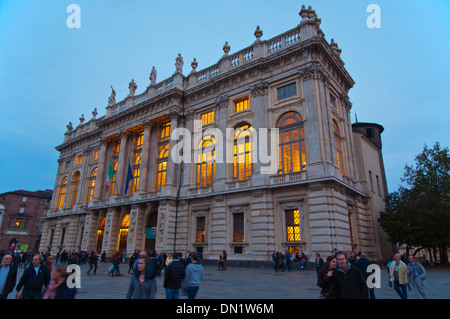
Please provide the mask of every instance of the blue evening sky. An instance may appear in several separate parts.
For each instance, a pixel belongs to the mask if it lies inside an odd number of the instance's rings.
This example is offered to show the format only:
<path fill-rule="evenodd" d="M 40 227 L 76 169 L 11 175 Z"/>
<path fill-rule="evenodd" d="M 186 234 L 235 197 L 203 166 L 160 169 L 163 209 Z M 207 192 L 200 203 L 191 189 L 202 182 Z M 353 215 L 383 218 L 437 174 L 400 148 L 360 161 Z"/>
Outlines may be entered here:
<path fill-rule="evenodd" d="M 450 44 L 450 0 L 423 1 L 409 0 L 309 0 L 305 2 L 293 0 L 249 0 L 245 1 L 167 0 L 162 1 L 146 0 L 32 0 L 26 1 L 0 0 L 0 193 L 18 189 L 35 190 L 54 187 L 59 154 L 54 148 L 63 142 L 66 125 L 70 120 L 76 128 L 82 113 L 88 121 L 95 106 L 101 116 L 105 114 L 111 85 L 116 89 L 118 102 L 128 94 L 128 84 L 133 78 L 138 85 L 137 94 L 142 93 L 149 84 L 149 75 L 153 65 L 158 71 L 158 82 L 173 75 L 176 55 L 181 52 L 185 62 L 183 71 L 186 76 L 191 70 L 190 64 L 195 56 L 199 64 L 197 71 L 216 63 L 223 54 L 222 47 L 227 40 L 231 47 L 231 54 L 252 44 L 255 39 L 253 34 L 257 25 L 264 31 L 263 40 L 271 38 L 298 25 L 300 21 L 299 13 L 302 4 L 311 5 L 322 20 L 321 27 L 328 41 L 334 38 L 342 52 L 341 56 L 348 71 L 356 83 L 349 93 L 352 104 L 351 118 L 354 123 L 356 112 L 359 122 L 373 122 L 383 125 L 383 151 L 389 192 L 397 189 L 406 164 L 413 164 L 415 155 L 422 151 L 424 144 L 431 146 L 437 140 L 444 146 L 449 146 L 450 128 L 450 64 L 449 60 Z M 365 23 L 369 15 L 365 10 L 373 2 L 381 7 L 381 29 L 369 29 Z M 68 6 L 73 3 L 81 7 L 81 29 L 69 29 L 66 24 Z"/>

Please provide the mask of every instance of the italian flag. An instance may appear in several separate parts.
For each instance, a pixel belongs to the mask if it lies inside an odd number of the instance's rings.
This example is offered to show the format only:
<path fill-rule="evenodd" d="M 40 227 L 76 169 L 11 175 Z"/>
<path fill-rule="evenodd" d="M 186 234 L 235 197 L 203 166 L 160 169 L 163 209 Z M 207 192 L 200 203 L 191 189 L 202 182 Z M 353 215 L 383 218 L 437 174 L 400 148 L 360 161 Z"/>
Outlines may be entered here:
<path fill-rule="evenodd" d="M 106 188 L 106 192 L 108 192 L 110 188 L 110 186 L 114 177 L 114 170 L 112 164 L 112 162 L 110 162 L 108 173 L 108 179 L 106 183 L 105 190 Z"/>

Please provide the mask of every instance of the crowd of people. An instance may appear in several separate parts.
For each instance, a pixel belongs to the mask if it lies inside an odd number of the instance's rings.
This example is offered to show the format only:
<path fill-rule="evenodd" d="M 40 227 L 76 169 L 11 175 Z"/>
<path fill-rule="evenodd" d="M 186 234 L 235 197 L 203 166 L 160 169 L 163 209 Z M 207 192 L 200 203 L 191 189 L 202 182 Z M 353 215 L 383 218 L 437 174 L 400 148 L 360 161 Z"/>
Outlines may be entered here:
<path fill-rule="evenodd" d="M 77 289 L 67 287 L 67 266 L 71 264 L 83 265 L 90 264 L 86 275 L 96 274 L 98 262 L 106 262 L 105 252 L 63 251 L 52 257 L 48 252 L 39 255 L 30 251 L 2 254 L 0 269 L 0 299 L 7 299 L 9 294 L 15 290 L 15 299 L 71 299 L 76 297 Z M 181 294 L 192 300 L 196 297 L 204 274 L 201 253 L 188 251 L 183 259 L 182 253 L 150 252 L 136 250 L 128 260 L 128 274 L 132 276 L 125 297 L 129 299 L 156 299 L 156 279 L 164 270 L 163 283 L 167 299 L 178 299 Z M 349 257 L 344 253 L 336 250 L 324 260 L 317 252 L 315 256 L 314 265 L 317 275 L 317 286 L 321 288 L 319 299 L 375 299 L 375 289 L 367 285 L 370 274 L 367 270 L 372 263 L 363 252 L 354 253 Z M 389 289 L 394 289 L 402 299 L 408 299 L 408 290 L 413 290 L 416 298 L 427 298 L 424 282 L 426 275 L 426 269 L 411 256 L 401 255 L 397 253 L 385 264 L 389 277 Z M 305 268 L 309 259 L 304 253 L 296 253 L 294 258 L 288 250 L 284 254 L 278 251 L 272 254 L 274 271 L 291 271 L 291 262 L 298 263 L 301 270 Z M 112 255 L 112 264 L 109 270 L 109 276 L 120 276 L 120 265 L 123 261 L 123 254 L 117 251 Z M 223 250 L 218 259 L 218 270 L 226 270 L 227 253 Z M 21 277 L 17 283 L 18 268 L 24 269 Z"/>
<path fill-rule="evenodd" d="M 368 267 L 373 263 L 367 257 L 365 253 L 353 253 L 348 259 L 346 254 L 339 251 L 327 257 L 325 263 L 318 253 L 315 261 L 317 276 L 317 285 L 321 288 L 320 299 L 375 299 L 375 291 L 374 287 L 368 287 L 367 282 L 371 272 L 368 272 Z M 402 299 L 407 299 L 407 290 L 414 290 L 415 297 L 426 299 L 427 295 L 425 289 L 424 282 L 426 275 L 426 269 L 418 262 L 416 262 L 414 256 L 409 256 L 407 262 L 398 252 L 394 257 L 389 260 L 386 265 L 389 277 L 389 289 L 394 289 Z"/>

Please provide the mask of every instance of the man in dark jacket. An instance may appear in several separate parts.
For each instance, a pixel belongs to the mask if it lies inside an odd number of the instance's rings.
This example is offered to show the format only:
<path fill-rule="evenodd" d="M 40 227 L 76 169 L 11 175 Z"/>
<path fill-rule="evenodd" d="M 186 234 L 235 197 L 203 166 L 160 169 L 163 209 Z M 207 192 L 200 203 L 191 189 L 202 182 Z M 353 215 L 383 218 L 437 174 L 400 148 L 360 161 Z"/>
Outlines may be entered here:
<path fill-rule="evenodd" d="M 360 256 L 360 257 L 356 262 L 355 266 L 358 268 L 366 282 L 367 284 L 367 280 L 370 274 L 370 273 L 367 272 L 367 269 L 370 264 L 373 262 L 366 258 L 366 254 L 364 253 L 363 252 Z M 370 299 L 375 299 L 375 297 L 374 288 L 369 288 L 369 295 Z"/>
<path fill-rule="evenodd" d="M 12 263 L 12 255 L 7 254 L 2 257 L 2 262 L 0 265 L 0 299 L 7 299 L 9 293 L 13 290 L 15 285 L 16 285 L 17 271 L 16 267 Z"/>
<path fill-rule="evenodd" d="M 33 299 L 37 298 L 41 295 L 43 286 L 47 287 L 49 283 L 50 279 L 50 273 L 48 267 L 42 264 L 42 257 L 39 255 L 35 255 L 30 266 L 24 270 L 24 272 L 16 288 L 16 293 L 15 297 L 18 299 L 23 286 L 22 299 Z"/>
<path fill-rule="evenodd" d="M 344 253 L 340 252 L 337 255 L 337 260 L 339 268 L 334 272 L 333 277 L 333 287 L 335 291 L 337 299 L 368 299 L 368 288 L 366 282 L 358 269 L 353 267 L 347 263 L 347 257 Z"/>
<path fill-rule="evenodd" d="M 180 259 L 180 253 L 173 253 L 173 259 L 171 263 L 167 267 L 165 274 L 164 283 L 164 287 L 166 290 L 166 299 L 179 299 L 179 291 L 181 287 L 181 284 L 185 276 L 185 267 L 181 264 Z"/>

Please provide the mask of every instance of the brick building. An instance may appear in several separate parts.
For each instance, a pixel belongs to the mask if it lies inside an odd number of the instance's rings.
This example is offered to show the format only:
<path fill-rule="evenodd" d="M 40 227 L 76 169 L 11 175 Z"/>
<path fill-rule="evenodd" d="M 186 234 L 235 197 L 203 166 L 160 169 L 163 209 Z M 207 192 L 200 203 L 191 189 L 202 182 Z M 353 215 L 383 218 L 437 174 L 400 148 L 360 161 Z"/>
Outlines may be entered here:
<path fill-rule="evenodd" d="M 41 222 L 44 212 L 50 208 L 51 200 L 53 191 L 48 189 L 35 191 L 17 190 L 0 194 L 0 250 L 6 251 L 11 250 L 12 244 L 16 248 L 21 247 L 25 250 L 31 249 L 36 252 L 39 247 L 39 242 L 42 229 Z"/>

